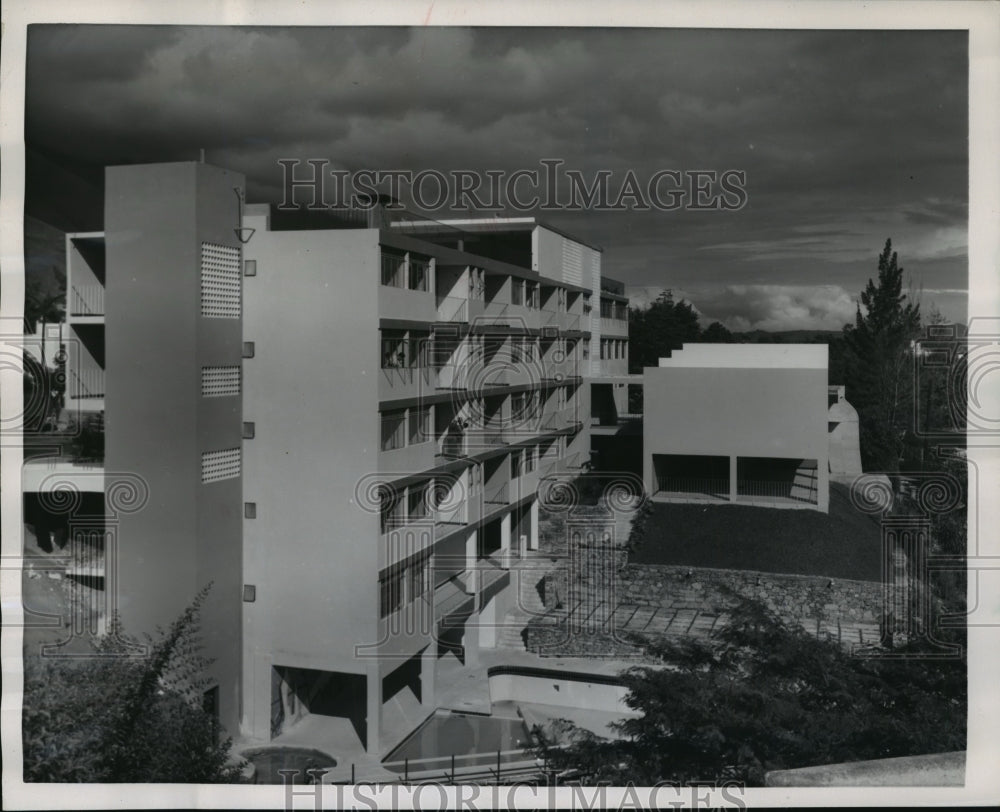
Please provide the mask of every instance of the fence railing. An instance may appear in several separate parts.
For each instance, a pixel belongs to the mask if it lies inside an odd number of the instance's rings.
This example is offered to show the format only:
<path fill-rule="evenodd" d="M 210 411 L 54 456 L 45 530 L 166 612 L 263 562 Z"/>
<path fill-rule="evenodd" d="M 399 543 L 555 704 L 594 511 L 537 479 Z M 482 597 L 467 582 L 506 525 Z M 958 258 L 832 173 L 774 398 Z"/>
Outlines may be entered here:
<path fill-rule="evenodd" d="M 507 444 L 503 428 L 499 427 L 485 427 L 482 432 L 482 440 L 485 445 L 490 446 L 499 446 Z"/>
<path fill-rule="evenodd" d="M 105 371 L 101 368 L 95 366 L 83 369 L 70 368 L 70 397 L 78 399 L 95 398 L 102 398 L 105 394 Z"/>
<path fill-rule="evenodd" d="M 97 284 L 72 285 L 70 301 L 70 315 L 101 316 L 105 314 L 105 291 L 104 286 Z"/>
<path fill-rule="evenodd" d="M 437 318 L 439 322 L 463 322 L 468 321 L 468 300 L 458 297 L 438 295 L 436 300 L 437 306 Z"/>
<path fill-rule="evenodd" d="M 729 479 L 719 478 L 664 476 L 657 476 L 657 487 L 659 492 L 714 496 L 716 497 L 729 498 Z"/>
<path fill-rule="evenodd" d="M 793 495 L 793 489 L 797 486 L 791 481 L 741 480 L 737 480 L 737 497 L 743 497 L 773 499 L 791 499 L 809 502 L 815 501 L 815 492 L 810 485 L 805 484 L 798 486 L 802 495 Z M 810 498 L 805 498 L 804 494 L 809 494 Z"/>

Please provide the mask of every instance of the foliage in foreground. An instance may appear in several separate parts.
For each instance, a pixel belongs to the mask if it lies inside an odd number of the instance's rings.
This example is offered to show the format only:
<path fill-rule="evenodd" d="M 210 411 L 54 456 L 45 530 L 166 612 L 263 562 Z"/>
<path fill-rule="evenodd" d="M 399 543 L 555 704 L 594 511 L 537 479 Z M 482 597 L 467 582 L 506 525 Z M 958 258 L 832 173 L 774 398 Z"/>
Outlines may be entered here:
<path fill-rule="evenodd" d="M 621 738 L 608 742 L 578 729 L 572 744 L 561 750 L 540 743 L 538 752 L 554 769 L 580 771 L 586 783 L 651 785 L 657 782 L 739 781 L 762 786 L 765 771 L 779 769 L 965 749 L 966 673 L 965 660 L 939 661 L 920 659 L 885 660 L 853 656 L 834 643 L 820 640 L 799 629 L 789 628 L 756 602 L 746 601 L 732 614 L 739 619 L 723 630 L 711 645 L 695 640 L 654 645 L 650 652 L 664 661 L 665 668 L 637 667 L 625 672 L 628 706 L 643 715 L 615 725 Z"/>
<path fill-rule="evenodd" d="M 34 782 L 238 782 L 241 768 L 228 763 L 231 740 L 218 741 L 217 723 L 199 705 L 206 683 L 205 670 L 209 663 L 199 652 L 199 612 L 209 589 L 205 588 L 170 627 L 148 642 L 148 656 L 134 657 L 140 643 L 126 635 L 116 621 L 96 646 L 96 656 L 78 659 L 26 657 L 23 718 L 24 780 Z"/>

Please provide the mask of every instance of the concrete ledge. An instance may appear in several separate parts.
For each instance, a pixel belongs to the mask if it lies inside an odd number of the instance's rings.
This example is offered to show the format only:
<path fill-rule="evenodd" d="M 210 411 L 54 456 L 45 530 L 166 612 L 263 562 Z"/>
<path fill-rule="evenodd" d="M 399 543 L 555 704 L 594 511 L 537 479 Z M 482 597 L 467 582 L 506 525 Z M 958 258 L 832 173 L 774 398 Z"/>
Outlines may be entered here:
<path fill-rule="evenodd" d="M 956 752 L 824 765 L 796 769 L 772 771 L 765 774 L 765 787 L 857 786 L 862 787 L 887 786 L 893 787 L 928 786 L 965 786 L 965 751 Z"/>

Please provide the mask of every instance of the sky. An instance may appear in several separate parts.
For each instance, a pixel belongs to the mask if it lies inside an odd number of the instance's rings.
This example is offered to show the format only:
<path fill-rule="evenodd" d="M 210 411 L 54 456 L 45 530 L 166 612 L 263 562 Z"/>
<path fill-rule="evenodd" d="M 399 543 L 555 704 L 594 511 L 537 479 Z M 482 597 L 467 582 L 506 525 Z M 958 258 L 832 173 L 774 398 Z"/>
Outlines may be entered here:
<path fill-rule="evenodd" d="M 705 326 L 717 319 L 733 330 L 838 329 L 854 318 L 856 302 L 888 237 L 925 312 L 935 305 L 948 320 L 967 321 L 968 51 L 965 31 L 847 31 L 525 28 L 238 28 L 234 27 L 34 26 L 29 30 L 25 124 L 26 147 L 71 169 L 90 170 L 103 165 L 197 159 L 202 148 L 208 162 L 247 174 L 249 202 L 282 200 L 282 159 L 327 159 L 331 168 L 503 172 L 538 168 L 541 159 L 558 159 L 590 181 L 601 169 L 612 172 L 611 189 L 631 170 L 643 184 L 659 170 L 745 171 L 746 204 L 737 210 L 563 210 L 537 213 L 544 221 L 603 248 L 603 272 L 626 283 L 634 304 L 644 304 L 666 288 L 693 303 Z"/>

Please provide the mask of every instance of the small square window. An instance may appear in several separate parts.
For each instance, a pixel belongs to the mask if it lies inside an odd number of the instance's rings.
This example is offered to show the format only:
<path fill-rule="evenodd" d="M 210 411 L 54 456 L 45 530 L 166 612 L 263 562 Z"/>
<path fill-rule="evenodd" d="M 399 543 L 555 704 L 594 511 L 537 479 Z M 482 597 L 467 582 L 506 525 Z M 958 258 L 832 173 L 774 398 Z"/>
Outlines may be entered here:
<path fill-rule="evenodd" d="M 244 276 L 248 277 L 252 277 L 256 276 L 257 272 L 257 265 L 256 260 L 244 260 Z"/>
<path fill-rule="evenodd" d="M 249 359 L 254 358 L 255 354 L 255 343 L 251 341 L 243 342 L 242 355 L 243 359 Z"/>
<path fill-rule="evenodd" d="M 246 519 L 256 519 L 257 506 L 255 502 L 245 502 L 244 507 L 244 515 Z"/>
<path fill-rule="evenodd" d="M 251 603 L 256 601 L 256 589 L 255 585 L 244 584 L 243 589 L 243 602 Z"/>
<path fill-rule="evenodd" d="M 242 433 L 242 439 L 254 439 L 255 435 L 255 422 L 243 422 Z"/>

